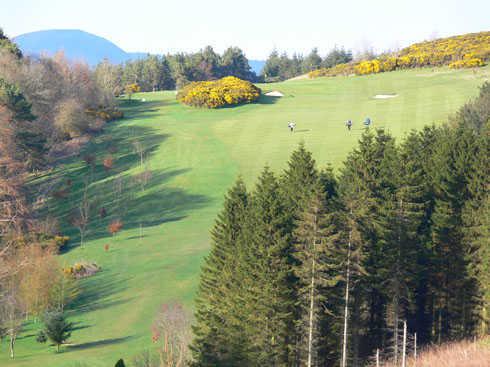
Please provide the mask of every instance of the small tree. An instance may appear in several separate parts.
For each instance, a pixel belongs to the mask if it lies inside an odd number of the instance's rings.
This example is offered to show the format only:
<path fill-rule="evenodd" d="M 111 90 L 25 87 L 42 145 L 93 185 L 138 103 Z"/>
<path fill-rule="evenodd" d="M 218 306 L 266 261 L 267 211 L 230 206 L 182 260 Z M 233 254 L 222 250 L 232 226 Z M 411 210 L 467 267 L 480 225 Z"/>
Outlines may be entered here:
<path fill-rule="evenodd" d="M 68 99 L 59 103 L 54 120 L 54 125 L 62 135 L 73 137 L 79 136 L 86 132 L 89 128 L 89 118 L 80 102 L 73 98 L 72 99 Z"/>
<path fill-rule="evenodd" d="M 182 367 L 188 357 L 188 345 L 191 339 L 190 330 L 190 320 L 188 314 L 182 305 L 176 302 L 168 304 L 163 304 L 152 326 L 152 339 L 154 343 L 159 343 L 158 352 L 161 366 L 176 367 Z"/>
<path fill-rule="evenodd" d="M 135 182 L 139 184 L 141 188 L 142 191 L 144 191 L 146 187 L 146 186 L 151 179 L 152 177 L 152 171 L 147 169 L 144 170 L 144 171 L 136 175 L 134 179 L 135 179 Z"/>
<path fill-rule="evenodd" d="M 133 142 L 133 144 L 134 152 L 139 156 L 140 160 L 140 166 L 143 167 L 144 163 L 144 156 L 145 150 L 143 145 L 141 141 L 137 140 Z"/>
<path fill-rule="evenodd" d="M 47 338 L 55 344 L 57 348 L 58 353 L 61 345 L 68 340 L 71 335 L 71 331 L 73 330 L 73 323 L 67 322 L 63 313 L 61 312 L 54 312 L 50 313 L 47 313 L 44 321 L 45 325 L 45 329 L 43 331 Z"/>
<path fill-rule="evenodd" d="M 86 180 L 84 186 L 84 190 L 82 198 L 79 204 L 79 206 L 71 220 L 72 225 L 78 228 L 80 235 L 80 244 L 83 248 L 84 239 L 88 224 L 89 225 L 91 204 L 88 198 L 88 180 Z"/>
<path fill-rule="evenodd" d="M 132 83 L 125 86 L 125 93 L 128 97 L 129 100 L 131 100 L 132 94 L 136 93 L 140 91 L 140 87 L 139 85 L 135 83 Z"/>
<path fill-rule="evenodd" d="M 125 363 L 124 363 L 123 359 L 120 359 L 116 362 L 115 367 L 125 367 Z"/>
<path fill-rule="evenodd" d="M 114 220 L 109 224 L 108 228 L 109 234 L 110 232 L 112 236 L 114 236 L 122 229 L 123 225 L 122 221 L 118 219 Z"/>
<path fill-rule="evenodd" d="M 113 160 L 112 156 L 107 156 L 103 161 L 103 166 L 106 171 L 108 171 L 113 168 L 114 161 Z"/>

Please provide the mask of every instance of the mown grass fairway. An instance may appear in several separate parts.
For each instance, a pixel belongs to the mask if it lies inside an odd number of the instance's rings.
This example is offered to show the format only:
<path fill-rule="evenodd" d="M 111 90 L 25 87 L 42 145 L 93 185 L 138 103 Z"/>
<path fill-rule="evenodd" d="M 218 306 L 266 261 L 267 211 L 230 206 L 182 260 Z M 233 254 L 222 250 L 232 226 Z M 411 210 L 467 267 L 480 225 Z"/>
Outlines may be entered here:
<path fill-rule="evenodd" d="M 90 171 L 81 158 L 71 159 L 48 176 L 34 183 L 41 188 L 48 180 L 57 180 L 60 187 L 68 178 L 74 181 L 67 199 L 48 201 L 50 214 L 57 216 L 72 237 L 71 247 L 61 256 L 61 263 L 71 264 L 78 260 L 96 261 L 103 269 L 100 273 L 81 282 L 83 290 L 81 296 L 71 308 L 70 319 L 78 324 L 69 344 L 57 355 L 52 348 L 35 343 L 36 324 L 29 324 L 17 343 L 17 357 L 13 363 L 7 359 L 7 342 L 2 342 L 0 350 L 0 366 L 112 366 L 121 357 L 127 361 L 151 344 L 150 325 L 160 304 L 170 300 L 181 300 L 190 310 L 198 281 L 200 263 L 209 246 L 209 230 L 221 205 L 223 194 L 240 173 L 250 185 L 266 163 L 278 173 L 298 143 L 304 141 L 322 167 L 329 163 L 338 168 L 363 131 L 362 121 L 368 116 L 373 120 L 372 128 L 384 127 L 396 136 L 432 123 L 441 123 L 462 104 L 479 92 L 477 88 L 490 74 L 490 67 L 477 70 L 478 72 L 422 69 L 359 77 L 341 77 L 329 79 L 301 80 L 261 86 L 265 91 L 278 90 L 285 94 L 282 98 L 262 97 L 260 103 L 218 110 L 201 110 L 178 105 L 173 91 L 137 95 L 132 103 L 124 102 L 126 119 L 110 124 L 104 133 L 86 147 L 85 153 L 97 153 L 97 163 L 89 193 L 97 208 L 106 207 L 109 215 L 100 219 L 95 208 L 87 235 L 88 239 L 83 249 L 76 245 L 78 237 L 76 230 L 68 224 L 69 213 L 79 202 L 83 180 Z M 144 190 L 133 178 L 143 170 L 131 144 L 136 140 L 142 141 L 146 151 L 146 164 L 154 174 Z M 107 225 L 113 218 L 122 218 L 124 229 L 112 238 L 107 232 Z M 102 158 L 110 154 L 114 157 L 114 168 L 106 172 L 101 165 Z M 399 97 L 388 99 L 373 99 L 373 95 L 397 93 Z M 298 129 L 292 135 L 287 128 L 288 121 L 295 121 Z M 349 132 L 343 124 L 348 118 L 354 121 L 353 131 Z M 105 243 L 110 245 L 109 251 L 104 250 Z"/>

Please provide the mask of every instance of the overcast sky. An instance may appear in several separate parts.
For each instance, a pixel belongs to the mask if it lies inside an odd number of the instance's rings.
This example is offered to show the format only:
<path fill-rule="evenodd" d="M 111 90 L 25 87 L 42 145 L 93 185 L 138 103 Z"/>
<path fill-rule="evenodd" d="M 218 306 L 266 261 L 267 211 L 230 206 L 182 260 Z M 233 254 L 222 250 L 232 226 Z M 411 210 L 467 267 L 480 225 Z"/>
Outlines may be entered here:
<path fill-rule="evenodd" d="M 337 44 L 355 50 L 371 48 L 377 51 L 405 46 L 412 42 L 432 38 L 485 30 L 490 31 L 490 0 L 278 0 L 82 0 L 0 0 L 0 25 L 10 37 L 33 31 L 49 29 L 80 29 L 106 38 L 125 50 L 158 53 L 197 50 L 210 43 L 220 53 L 226 46 L 235 45 L 241 47 L 250 59 L 263 59 L 275 48 L 289 52 L 307 53 L 312 47 L 318 47 L 322 54 Z"/>

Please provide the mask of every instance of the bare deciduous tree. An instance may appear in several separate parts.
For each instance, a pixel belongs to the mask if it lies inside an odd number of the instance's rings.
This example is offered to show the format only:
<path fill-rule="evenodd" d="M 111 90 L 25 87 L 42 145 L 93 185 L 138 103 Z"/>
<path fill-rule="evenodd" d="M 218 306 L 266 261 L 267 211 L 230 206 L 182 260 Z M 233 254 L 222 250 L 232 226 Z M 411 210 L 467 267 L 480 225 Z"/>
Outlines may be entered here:
<path fill-rule="evenodd" d="M 190 320 L 188 314 L 180 303 L 174 302 L 173 303 L 163 304 L 152 326 L 152 338 L 154 342 L 159 344 L 158 348 L 158 352 L 160 359 L 160 366 L 165 367 L 184 367 L 188 356 L 188 345 L 191 339 Z"/>
<path fill-rule="evenodd" d="M 140 161 L 140 166 L 143 167 L 144 163 L 144 154 L 145 152 L 144 147 L 141 141 L 137 140 L 136 139 L 133 143 L 134 152 L 139 155 Z"/>
<path fill-rule="evenodd" d="M 89 200 L 88 193 L 88 189 L 89 183 L 87 178 L 84 184 L 83 194 L 81 200 L 77 209 L 72 219 L 72 224 L 79 229 L 80 237 L 80 244 L 83 248 L 84 239 L 89 222 L 90 218 L 90 214 L 91 204 Z"/>

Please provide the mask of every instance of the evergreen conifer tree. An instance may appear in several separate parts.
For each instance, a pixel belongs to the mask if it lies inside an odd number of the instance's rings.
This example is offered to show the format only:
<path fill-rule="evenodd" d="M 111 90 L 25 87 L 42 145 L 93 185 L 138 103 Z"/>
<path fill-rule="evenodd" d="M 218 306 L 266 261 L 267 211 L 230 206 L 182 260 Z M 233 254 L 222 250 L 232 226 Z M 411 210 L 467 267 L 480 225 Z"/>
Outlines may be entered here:
<path fill-rule="evenodd" d="M 196 323 L 193 328 L 195 337 L 191 347 L 196 365 L 201 366 L 211 366 L 240 365 L 232 361 L 233 357 L 236 361 L 240 356 L 229 347 L 234 344 L 230 337 L 231 329 L 230 320 L 230 307 L 232 292 L 236 289 L 240 274 L 237 273 L 237 259 L 239 259 L 239 241 L 247 215 L 248 197 L 245 186 L 242 180 L 238 179 L 234 186 L 230 189 L 225 199 L 223 211 L 219 214 L 211 234 L 212 238 L 212 250 L 206 259 L 202 269 L 201 278 L 196 304 Z"/>
<path fill-rule="evenodd" d="M 247 276 L 242 280 L 243 288 L 243 330 L 251 344 L 249 366 L 283 366 L 288 364 L 290 343 L 289 338 L 294 323 L 292 311 L 292 294 L 290 286 L 291 270 L 290 262 L 291 254 L 291 235 L 288 231 L 288 220 L 277 180 L 271 171 L 266 167 L 260 176 L 255 190 L 252 196 L 250 212 L 243 240 L 243 249 L 244 253 L 240 266 L 240 273 Z"/>
<path fill-rule="evenodd" d="M 307 208 L 301 215 L 295 231 L 295 247 L 294 256 L 296 263 L 294 270 L 297 280 L 297 301 L 299 309 L 297 323 L 298 337 L 298 360 L 300 365 L 309 367 L 321 365 L 322 356 L 318 354 L 319 346 L 325 341 L 321 329 L 321 324 L 325 314 L 325 299 L 328 295 L 328 287 L 333 283 L 329 276 L 327 243 L 331 238 L 333 231 L 332 221 L 327 213 L 325 193 L 318 188 L 313 195 Z"/>

